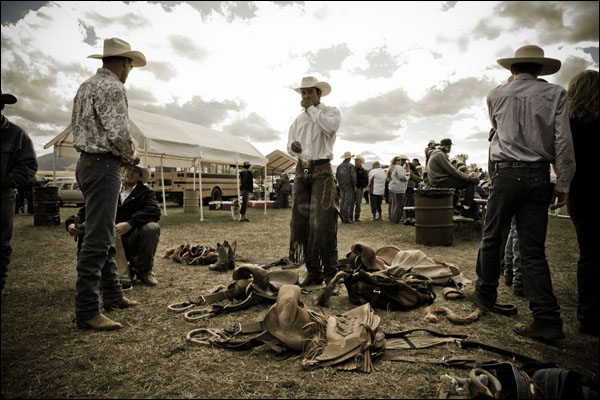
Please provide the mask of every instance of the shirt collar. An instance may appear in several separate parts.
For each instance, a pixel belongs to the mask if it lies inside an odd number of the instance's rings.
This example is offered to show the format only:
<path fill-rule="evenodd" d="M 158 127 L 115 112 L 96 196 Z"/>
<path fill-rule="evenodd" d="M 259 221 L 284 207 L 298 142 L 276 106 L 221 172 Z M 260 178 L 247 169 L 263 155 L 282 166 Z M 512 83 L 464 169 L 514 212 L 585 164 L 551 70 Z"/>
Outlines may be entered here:
<path fill-rule="evenodd" d="M 122 83 L 115 73 L 110 70 L 106 68 L 98 68 L 96 73 L 98 74 L 96 75 L 101 75 L 109 78 L 116 79 L 119 83 L 123 84 Z"/>
<path fill-rule="evenodd" d="M 515 76 L 514 80 L 535 80 L 536 78 L 534 75 L 526 73 L 521 73 Z"/>

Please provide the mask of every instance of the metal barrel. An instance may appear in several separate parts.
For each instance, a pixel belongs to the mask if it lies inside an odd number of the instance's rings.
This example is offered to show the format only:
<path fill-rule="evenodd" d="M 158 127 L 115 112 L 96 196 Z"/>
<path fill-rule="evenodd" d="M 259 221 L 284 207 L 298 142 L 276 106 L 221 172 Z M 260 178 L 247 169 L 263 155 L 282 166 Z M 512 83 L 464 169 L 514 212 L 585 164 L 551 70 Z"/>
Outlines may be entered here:
<path fill-rule="evenodd" d="M 199 213 L 199 206 L 200 192 L 199 190 L 185 189 L 183 196 L 183 201 L 184 213 Z"/>
<path fill-rule="evenodd" d="M 33 200 L 34 222 L 34 226 L 39 226 L 60 225 L 60 200 L 58 194 L 58 187 L 47 186 L 45 187 L 37 187 L 33 188 Z"/>
<path fill-rule="evenodd" d="M 433 246 L 443 245 L 444 246 L 449 246 L 453 244 L 453 199 L 454 189 L 435 188 L 437 189 L 423 189 L 415 190 L 415 233 L 416 243 Z"/>

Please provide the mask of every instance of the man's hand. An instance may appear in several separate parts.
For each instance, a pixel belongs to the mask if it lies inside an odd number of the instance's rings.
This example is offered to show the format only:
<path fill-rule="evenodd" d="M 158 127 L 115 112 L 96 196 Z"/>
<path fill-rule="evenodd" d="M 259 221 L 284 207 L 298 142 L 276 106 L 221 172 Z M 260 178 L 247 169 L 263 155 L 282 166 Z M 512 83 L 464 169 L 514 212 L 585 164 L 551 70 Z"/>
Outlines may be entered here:
<path fill-rule="evenodd" d="M 296 153 L 300 153 L 302 152 L 302 148 L 301 144 L 297 141 L 294 141 L 291 145 L 291 149 Z"/>
<path fill-rule="evenodd" d="M 559 208 L 563 206 L 567 203 L 568 199 L 568 193 L 556 192 L 556 190 L 553 194 L 550 206 L 550 210 L 554 210 Z"/>
<path fill-rule="evenodd" d="M 127 222 L 123 222 L 116 224 L 115 228 L 116 232 L 117 235 L 122 236 L 124 235 L 131 230 L 132 226 Z"/>
<path fill-rule="evenodd" d="M 304 98 L 303 100 L 302 98 L 301 104 L 302 108 L 306 109 L 313 105 L 313 104 L 312 100 L 308 98 Z"/>
<path fill-rule="evenodd" d="M 68 225 L 68 231 L 71 236 L 76 237 L 76 236 L 84 233 L 85 232 L 81 229 L 76 227 L 74 223 Z"/>

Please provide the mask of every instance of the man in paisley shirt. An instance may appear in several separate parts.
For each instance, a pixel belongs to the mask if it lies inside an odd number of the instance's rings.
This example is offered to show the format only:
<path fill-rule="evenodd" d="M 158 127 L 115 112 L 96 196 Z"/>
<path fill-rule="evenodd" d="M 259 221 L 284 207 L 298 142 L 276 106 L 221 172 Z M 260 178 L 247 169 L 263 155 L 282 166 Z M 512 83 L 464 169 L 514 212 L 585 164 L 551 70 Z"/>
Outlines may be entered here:
<path fill-rule="evenodd" d="M 102 68 L 98 69 L 95 75 L 80 85 L 74 100 L 72 119 L 74 149 L 81 153 L 76 169 L 76 178 L 86 201 L 85 214 L 86 228 L 82 247 L 78 257 L 75 308 L 77 325 L 82 329 L 111 330 L 122 328 L 121 324 L 106 317 L 100 310 L 100 288 L 103 296 L 103 307 L 107 312 L 116 307 L 123 308 L 134 306 L 140 303 L 124 297 L 115 262 L 115 219 L 121 180 L 121 163 L 137 165 L 140 161 L 128 131 L 128 105 L 124 84 L 132 68 L 146 65 L 145 55 L 131 50 L 130 44 L 116 37 L 104 41 L 103 55 L 92 55 L 87 58 L 102 59 Z"/>

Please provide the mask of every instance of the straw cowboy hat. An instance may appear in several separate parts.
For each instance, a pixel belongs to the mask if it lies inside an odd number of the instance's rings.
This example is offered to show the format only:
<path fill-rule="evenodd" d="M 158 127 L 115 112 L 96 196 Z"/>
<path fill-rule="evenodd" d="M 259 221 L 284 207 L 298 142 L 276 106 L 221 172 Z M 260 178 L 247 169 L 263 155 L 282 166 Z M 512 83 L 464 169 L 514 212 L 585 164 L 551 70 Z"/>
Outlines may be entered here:
<path fill-rule="evenodd" d="M 326 82 L 320 81 L 314 77 L 309 76 L 307 77 L 303 77 L 301 82 L 300 87 L 293 89 L 297 92 L 301 94 L 301 90 L 304 88 L 310 88 L 314 87 L 321 90 L 321 97 L 328 95 L 331 91 L 331 86 Z"/>
<path fill-rule="evenodd" d="M 510 70 L 512 65 L 518 63 L 532 63 L 542 65 L 542 70 L 539 75 L 550 75 L 556 73 L 561 67 L 561 61 L 556 59 L 548 58 L 544 57 L 544 53 L 543 49 L 535 45 L 526 45 L 517 49 L 513 58 L 503 58 L 497 60 L 498 64 L 507 69 Z"/>
<path fill-rule="evenodd" d="M 292 349 L 298 351 L 302 351 L 306 342 L 310 340 L 311 335 L 307 325 L 311 322 L 308 306 L 302 300 L 301 291 L 300 287 L 296 285 L 283 285 L 279 290 L 276 303 L 269 310 L 264 319 L 265 326 L 269 333 Z"/>
<path fill-rule="evenodd" d="M 0 91 L 1 99 L 1 104 L 14 104 L 17 102 L 17 98 L 14 95 L 6 93 L 2 93 L 1 89 Z"/>
<path fill-rule="evenodd" d="M 340 157 L 343 159 L 349 159 L 351 158 L 355 156 L 350 153 L 352 152 L 346 152 Z"/>
<path fill-rule="evenodd" d="M 358 155 L 355 157 L 355 161 L 356 160 L 362 161 L 360 162 L 364 164 L 365 163 L 365 159 L 362 156 Z"/>
<path fill-rule="evenodd" d="M 146 183 L 150 180 L 151 174 L 150 170 L 146 167 L 144 167 L 140 164 L 134 166 L 135 167 L 139 170 L 140 174 L 140 181 L 145 184 Z M 132 166 L 133 165 L 126 165 L 122 167 L 122 175 L 128 166 Z"/>
<path fill-rule="evenodd" d="M 101 59 L 107 57 L 115 56 L 122 57 L 131 58 L 133 67 L 141 67 L 146 65 L 146 59 L 144 55 L 140 52 L 136 51 L 132 51 L 129 43 L 121 39 L 116 38 L 104 39 L 104 45 L 103 54 L 96 54 L 88 56 L 88 58 Z"/>

